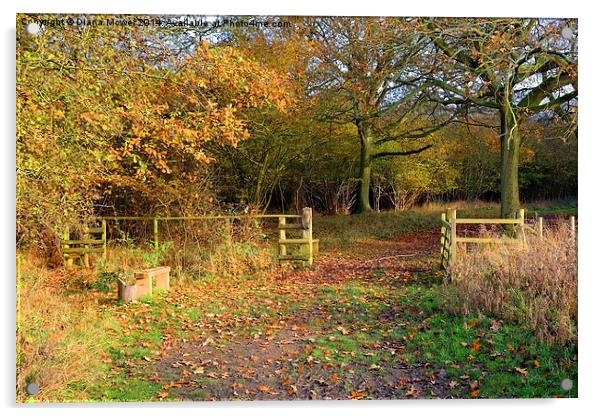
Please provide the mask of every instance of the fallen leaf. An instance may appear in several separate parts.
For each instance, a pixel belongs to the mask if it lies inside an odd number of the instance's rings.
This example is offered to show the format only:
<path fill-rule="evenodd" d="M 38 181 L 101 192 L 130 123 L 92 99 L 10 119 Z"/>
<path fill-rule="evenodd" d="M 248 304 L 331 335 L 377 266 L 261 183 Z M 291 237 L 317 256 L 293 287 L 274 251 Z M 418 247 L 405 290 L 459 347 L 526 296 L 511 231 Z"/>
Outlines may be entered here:
<path fill-rule="evenodd" d="M 363 391 L 352 391 L 351 395 L 348 397 L 352 400 L 357 400 L 361 399 L 365 397 L 365 392 Z"/>
<path fill-rule="evenodd" d="M 262 386 L 257 387 L 257 391 L 258 390 L 265 393 L 272 391 L 272 388 L 270 386 L 264 385 L 260 385 Z"/>
<path fill-rule="evenodd" d="M 350 334 L 349 333 L 349 331 L 342 326 L 338 326 L 337 329 L 339 331 L 344 335 Z"/>
<path fill-rule="evenodd" d="M 418 392 L 414 385 L 411 385 L 409 389 L 406 392 L 405 396 L 407 397 L 411 397 L 416 398 L 418 394 Z"/>
<path fill-rule="evenodd" d="M 499 330 L 502 326 L 503 322 L 501 320 L 499 321 L 494 320 L 491 322 L 490 329 L 491 329 L 495 331 Z"/>

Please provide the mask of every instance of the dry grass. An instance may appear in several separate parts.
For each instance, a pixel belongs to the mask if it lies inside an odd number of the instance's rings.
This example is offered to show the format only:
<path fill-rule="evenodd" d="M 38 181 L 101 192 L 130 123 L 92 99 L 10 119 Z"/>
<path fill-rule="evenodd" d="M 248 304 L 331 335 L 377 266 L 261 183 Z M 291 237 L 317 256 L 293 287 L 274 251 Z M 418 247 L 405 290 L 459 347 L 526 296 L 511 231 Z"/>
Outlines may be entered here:
<path fill-rule="evenodd" d="M 547 229 L 544 234 L 544 239 L 528 235 L 526 248 L 508 244 L 482 245 L 474 247 L 459 246 L 457 259 L 454 266 L 454 281 L 465 310 L 490 313 L 502 319 L 525 323 L 545 341 L 564 343 L 577 340 L 577 247 L 571 236 L 569 227 L 562 223 L 559 227 Z"/>
<path fill-rule="evenodd" d="M 412 210 L 419 212 L 431 212 L 435 211 L 440 212 L 444 212 L 447 208 L 461 210 L 486 209 L 499 209 L 499 203 L 495 202 L 478 200 L 466 200 L 444 201 L 433 200 L 423 203 L 412 208 Z"/>
<path fill-rule="evenodd" d="M 158 250 L 154 249 L 150 239 L 143 243 L 127 243 L 110 247 L 108 253 L 108 261 L 99 266 L 107 270 L 132 270 L 168 264 L 172 269 L 171 274 L 174 284 L 185 283 L 201 278 L 210 278 L 250 274 L 267 268 L 273 264 L 275 251 L 274 238 L 267 242 L 261 238 L 262 232 L 260 225 L 251 219 L 245 219 L 230 226 L 221 222 L 196 222 L 171 225 L 160 233 L 160 246 Z"/>
<path fill-rule="evenodd" d="M 86 398 L 74 396 L 74 392 L 68 388 L 71 383 L 88 383 L 102 364 L 103 352 L 106 348 L 105 322 L 99 314 L 97 300 L 83 299 L 81 295 L 65 293 L 65 281 L 67 277 L 63 271 L 51 271 L 28 262 L 26 257 L 22 263 L 21 279 L 18 283 L 17 358 L 17 402 L 25 402 L 28 398 L 25 389 L 28 383 L 37 383 L 41 388 L 39 394 L 35 396 L 35 401 L 49 401 L 80 400 Z"/>

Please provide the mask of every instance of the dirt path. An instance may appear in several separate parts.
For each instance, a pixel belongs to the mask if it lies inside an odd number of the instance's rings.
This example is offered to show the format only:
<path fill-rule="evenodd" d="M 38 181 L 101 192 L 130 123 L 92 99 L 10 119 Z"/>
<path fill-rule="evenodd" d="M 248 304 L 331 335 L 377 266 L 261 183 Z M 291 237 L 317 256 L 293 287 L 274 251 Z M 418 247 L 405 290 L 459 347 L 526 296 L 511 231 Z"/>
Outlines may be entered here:
<path fill-rule="evenodd" d="M 415 280 L 416 274 L 432 271 L 432 265 L 425 260 L 434 254 L 437 235 L 419 236 L 408 235 L 403 241 L 374 241 L 362 246 L 362 252 L 349 253 L 335 250 L 320 254 L 313 270 L 294 270 L 277 273 L 272 277 L 294 292 L 290 298 L 308 300 L 290 306 L 287 313 L 270 320 L 271 329 L 250 334 L 245 333 L 245 326 L 233 329 L 233 334 L 224 341 L 207 334 L 194 342 L 176 343 L 148 369 L 153 380 L 163 384 L 164 396 L 179 400 L 283 400 L 306 399 L 377 399 L 446 397 L 446 374 L 421 363 L 409 364 L 403 357 L 405 347 L 402 341 L 387 336 L 399 325 L 409 325 L 399 317 L 408 309 L 395 304 L 395 299 L 386 297 L 387 292 L 363 293 L 360 288 L 365 286 L 402 288 L 406 282 Z"/>

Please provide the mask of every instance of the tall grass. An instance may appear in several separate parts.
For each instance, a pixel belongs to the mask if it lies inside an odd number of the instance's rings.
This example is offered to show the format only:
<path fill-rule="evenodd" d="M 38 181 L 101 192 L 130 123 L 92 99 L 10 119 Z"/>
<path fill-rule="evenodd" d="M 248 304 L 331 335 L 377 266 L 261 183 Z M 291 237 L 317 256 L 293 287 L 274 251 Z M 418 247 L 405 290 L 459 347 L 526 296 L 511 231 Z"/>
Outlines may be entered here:
<path fill-rule="evenodd" d="M 465 311 L 487 312 L 505 320 L 526 323 L 541 339 L 551 342 L 564 343 L 577 340 L 577 246 L 566 223 L 557 227 L 547 229 L 542 240 L 534 236 L 529 236 L 525 247 L 508 244 L 465 246 L 458 247 L 456 260 L 453 268 L 454 284 Z"/>
<path fill-rule="evenodd" d="M 276 250 L 274 239 L 266 241 L 259 223 L 250 218 L 231 224 L 222 222 L 203 222 L 177 223 L 160 230 L 160 243 L 158 248 L 154 248 L 151 239 L 144 241 L 123 243 L 109 247 L 108 260 L 104 267 L 110 270 L 132 270 L 166 265 L 171 267 L 172 281 L 177 284 L 189 282 L 199 279 L 234 276 L 253 273 L 267 268 L 273 263 Z"/>
<path fill-rule="evenodd" d="M 37 401 L 69 401 L 85 399 L 69 387 L 75 383 L 86 385 L 93 380 L 97 371 L 103 364 L 103 352 L 110 341 L 106 331 L 109 323 L 102 315 L 98 307 L 98 296 L 93 300 L 83 295 L 66 290 L 68 276 L 60 270 L 49 270 L 34 264 L 26 258 L 23 263 L 21 277 L 18 283 L 17 348 L 17 401 L 22 402 L 30 399 L 25 390 L 28 384 L 35 383 L 39 385 L 41 391 L 33 398 Z"/>

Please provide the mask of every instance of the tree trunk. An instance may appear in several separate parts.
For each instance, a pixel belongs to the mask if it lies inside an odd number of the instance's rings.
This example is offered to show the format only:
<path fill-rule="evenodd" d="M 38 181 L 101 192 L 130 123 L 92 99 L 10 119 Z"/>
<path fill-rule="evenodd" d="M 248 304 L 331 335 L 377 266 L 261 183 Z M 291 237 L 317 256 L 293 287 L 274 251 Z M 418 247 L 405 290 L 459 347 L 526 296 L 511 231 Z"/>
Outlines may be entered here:
<path fill-rule="evenodd" d="M 358 131 L 360 138 L 361 151 L 360 154 L 360 168 L 359 187 L 358 210 L 359 213 L 368 212 L 372 210 L 370 203 L 369 197 L 371 178 L 372 150 L 372 140 L 369 129 L 366 129 L 358 126 Z"/>
<path fill-rule="evenodd" d="M 518 176 L 520 141 L 519 124 L 518 115 L 514 114 L 511 110 L 504 106 L 500 108 L 501 126 L 500 138 L 501 152 L 501 214 L 502 218 L 511 218 L 520 207 Z"/>

